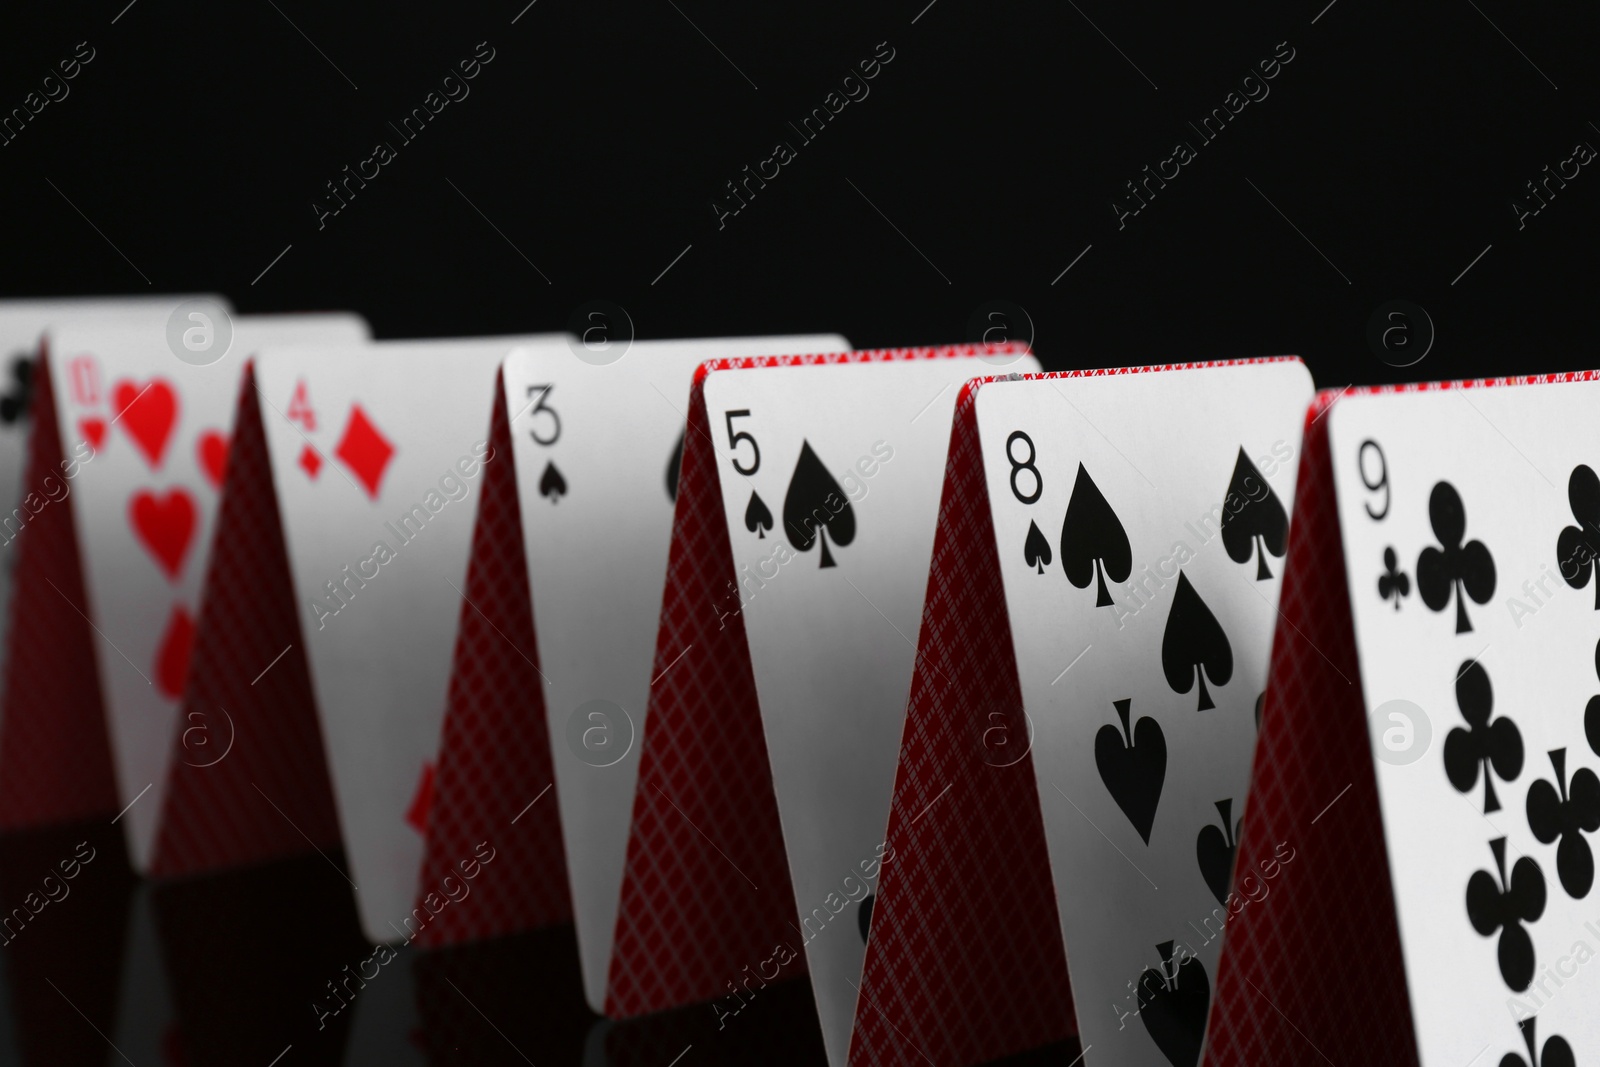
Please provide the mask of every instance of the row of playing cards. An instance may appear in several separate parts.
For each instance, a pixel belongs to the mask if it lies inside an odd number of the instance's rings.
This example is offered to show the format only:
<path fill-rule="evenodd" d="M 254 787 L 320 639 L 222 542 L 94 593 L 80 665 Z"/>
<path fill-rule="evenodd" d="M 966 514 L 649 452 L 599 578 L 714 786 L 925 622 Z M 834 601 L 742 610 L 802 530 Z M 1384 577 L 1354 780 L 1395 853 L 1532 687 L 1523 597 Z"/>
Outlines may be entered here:
<path fill-rule="evenodd" d="M 564 335 L 373 343 L 355 315 L 228 316 L 224 350 L 185 359 L 194 301 L 0 307 L 5 342 L 24 351 L 0 408 L 11 585 L 0 736 L 0 830 L 103 818 L 122 824 L 132 866 L 152 879 L 192 876 L 319 849 L 348 881 L 371 941 L 434 947 L 572 921 L 589 1004 L 614 1019 L 699 1003 L 725 1028 L 771 983 L 808 975 L 830 1064 L 967 1065 L 1076 1037 L 1084 1064 L 1405 1063 L 1554 1067 L 1600 1059 L 1600 908 L 1588 909 L 1600 799 L 1600 431 L 1587 429 L 1600 383 L 1574 378 L 1321 395 L 1294 358 L 1048 375 L 1017 345 L 857 351 L 834 335 L 659 341 L 596 350 Z"/>

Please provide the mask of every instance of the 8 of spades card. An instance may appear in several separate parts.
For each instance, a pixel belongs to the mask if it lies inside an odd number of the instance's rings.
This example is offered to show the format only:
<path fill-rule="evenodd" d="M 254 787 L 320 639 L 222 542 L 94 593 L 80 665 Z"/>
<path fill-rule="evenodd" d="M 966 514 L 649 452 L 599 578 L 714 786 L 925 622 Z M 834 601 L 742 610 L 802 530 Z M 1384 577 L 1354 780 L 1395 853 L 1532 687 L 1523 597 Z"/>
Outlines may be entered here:
<path fill-rule="evenodd" d="M 987 384 L 977 395 L 977 418 L 995 539 L 1026 714 L 1034 732 L 1032 754 L 1085 1062 L 1096 1065 L 1195 1064 L 1200 1053 L 1229 895 L 1232 860 L 1243 812 L 1282 571 L 1302 421 L 1313 387 L 1303 364 L 1291 359 L 1097 376 L 1059 376 Z"/>
<path fill-rule="evenodd" d="M 1585 728 L 1600 687 L 1595 562 L 1600 540 L 1600 433 L 1593 418 L 1600 382 L 1579 381 L 1347 395 L 1327 415 L 1344 559 L 1400 939 L 1421 1063 L 1506 1063 L 1572 1064 L 1600 1058 L 1600 966 L 1590 962 L 1600 948 L 1600 894 L 1593 893 L 1595 834 L 1600 828 L 1600 738 Z"/>
<path fill-rule="evenodd" d="M 876 885 L 860 873 L 888 854 L 884 837 L 921 620 L 956 397 L 964 380 L 996 371 L 983 357 L 943 357 L 729 370 L 708 374 L 703 391 L 716 442 L 717 464 L 736 582 L 718 610 L 742 614 L 796 902 L 797 947 L 803 944 L 830 1064 L 845 1063 Z M 1007 370 L 1036 370 L 1033 357 L 1007 355 Z"/>

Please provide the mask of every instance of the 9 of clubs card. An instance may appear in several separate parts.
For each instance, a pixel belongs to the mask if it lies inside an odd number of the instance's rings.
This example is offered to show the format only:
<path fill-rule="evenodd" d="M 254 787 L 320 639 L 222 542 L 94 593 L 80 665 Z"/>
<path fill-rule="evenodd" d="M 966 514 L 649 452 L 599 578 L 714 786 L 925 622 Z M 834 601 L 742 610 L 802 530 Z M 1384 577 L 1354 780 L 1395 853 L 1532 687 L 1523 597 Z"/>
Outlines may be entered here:
<path fill-rule="evenodd" d="M 1345 396 L 1331 409 L 1329 434 L 1350 598 L 1402 950 L 1420 1061 L 1427 1065 L 1490 1063 L 1567 1067 L 1600 1057 L 1600 897 L 1593 893 L 1595 832 L 1600 829 L 1600 667 L 1600 573 L 1600 433 L 1594 421 L 1600 382 L 1580 381 Z"/>

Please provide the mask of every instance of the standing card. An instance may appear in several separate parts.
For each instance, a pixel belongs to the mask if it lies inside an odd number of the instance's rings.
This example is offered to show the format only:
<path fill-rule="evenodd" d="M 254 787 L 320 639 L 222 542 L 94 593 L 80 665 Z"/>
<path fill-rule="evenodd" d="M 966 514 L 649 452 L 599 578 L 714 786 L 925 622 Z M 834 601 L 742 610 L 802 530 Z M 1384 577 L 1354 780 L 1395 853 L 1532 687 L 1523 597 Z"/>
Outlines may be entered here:
<path fill-rule="evenodd" d="M 218 543 L 205 601 L 217 631 L 205 616 L 185 711 L 212 716 L 226 708 L 239 736 L 235 756 L 206 768 L 177 767 L 172 792 L 183 804 L 212 809 L 207 818 L 174 819 L 157 850 L 160 874 L 176 875 L 342 841 L 364 933 L 374 941 L 404 940 L 421 924 L 412 908 L 432 804 L 435 761 L 478 493 L 485 468 L 500 459 L 487 442 L 499 364 L 512 346 L 539 338 L 491 338 L 263 351 L 241 396 L 240 467 L 231 468 Z M 260 561 L 240 571 L 235 555 Z"/>
<path fill-rule="evenodd" d="M 1299 361 L 1021 384 L 997 383 L 978 394 L 977 419 L 1025 711 L 1034 728 L 1032 751 L 1081 1037 L 1090 1065 L 1194 1064 L 1203 1038 L 1205 974 L 1215 974 L 1220 931 L 1208 931 L 1203 921 L 1227 902 L 1238 821 L 1243 812 L 1256 730 L 1255 707 L 1266 680 L 1302 415 L 1312 393 L 1311 377 Z"/>
<path fill-rule="evenodd" d="M 743 616 L 801 936 L 830 1063 L 844 1065 L 871 915 L 873 880 L 866 872 L 891 860 L 884 833 L 915 653 L 911 637 L 920 621 L 954 401 L 964 380 L 995 370 L 990 361 L 975 357 L 716 371 L 705 378 L 707 416 L 722 431 L 717 466 L 736 579 L 724 589 L 720 614 Z M 1024 355 L 1008 364 L 1014 373 L 1038 371 L 1037 359 Z"/>
<path fill-rule="evenodd" d="M 257 346 L 359 341 L 367 336 L 366 324 L 352 314 L 246 317 L 206 325 L 212 331 L 231 330 L 231 343 L 220 356 L 202 364 L 178 357 L 171 346 L 166 313 L 65 325 L 49 332 L 38 398 L 52 409 L 37 425 L 21 561 L 28 593 L 14 601 L 13 661 L 7 674 L 4 734 L 0 734 L 0 764 L 7 786 L 24 794 L 1 806 L 9 823 L 38 823 L 105 803 L 102 786 L 115 787 L 109 809 L 123 824 L 134 869 L 147 870 L 161 807 L 191 652 L 242 366 Z M 38 546 L 27 545 L 28 529 L 38 530 Z M 76 789 L 86 776 L 104 784 Z M 83 671 L 83 660 L 92 656 L 95 670 Z"/>
<path fill-rule="evenodd" d="M 766 984 L 811 968 L 823 1032 L 835 1063 L 842 1061 L 871 905 L 863 904 L 888 853 L 882 834 L 893 762 L 914 650 L 904 632 L 918 616 L 951 407 L 962 380 L 1004 365 L 1036 366 L 1024 349 L 1006 346 L 860 352 L 802 360 L 735 360 L 706 364 L 697 375 L 683 459 L 651 693 L 606 1000 L 606 1013 L 618 1018 L 709 998 L 722 1027 Z"/>
<path fill-rule="evenodd" d="M 441 881 L 476 842 L 489 839 L 498 852 L 494 877 L 476 885 L 473 903 L 453 910 L 428 930 L 427 943 L 504 934 L 573 914 L 587 997 L 596 1010 L 602 1009 L 635 784 L 685 427 L 685 407 L 694 370 L 704 360 L 746 355 L 842 351 L 849 345 L 835 334 L 636 342 L 614 359 L 574 344 L 519 348 L 505 362 L 502 421 L 515 466 L 515 479 L 487 478 L 485 496 L 503 483 L 507 499 L 483 501 L 467 590 L 473 609 L 464 609 L 438 777 L 438 795 L 423 883 Z M 530 704 L 549 725 L 527 730 Z"/>
<path fill-rule="evenodd" d="M 1033 376 L 968 384 L 957 409 L 888 836 L 898 863 L 885 865 L 856 1020 L 853 1061 L 871 1062 L 907 1036 L 942 1062 L 977 1063 L 1077 1034 L 1085 1064 L 1194 1064 L 1199 1057 L 1220 935 L 1212 915 L 1229 900 L 1233 845 L 1245 796 L 1282 572 L 1301 421 L 1312 383 L 1297 359 Z M 925 934 L 928 913 L 948 918 L 939 938 Z"/>
<path fill-rule="evenodd" d="M 1592 424 L 1600 383 L 1586 374 L 1350 392 L 1321 398 L 1308 441 L 1298 512 L 1315 519 L 1297 526 L 1256 774 L 1266 800 L 1247 818 L 1239 869 L 1275 841 L 1288 840 L 1304 858 L 1303 891 L 1250 914 L 1230 941 L 1208 1062 L 1242 1063 L 1246 1049 L 1314 1046 L 1345 1061 L 1559 1067 L 1600 1057 L 1600 977 L 1589 965 L 1600 942 L 1600 918 L 1593 897 L 1593 835 L 1600 827 L 1600 713 L 1594 576 L 1600 439 Z M 1316 977 L 1298 973 L 1274 944 L 1315 921 L 1362 931 L 1363 952 L 1337 955 Z M 1248 982 L 1267 989 L 1301 1032 L 1289 1032 L 1247 1000 Z M 1358 1014 L 1372 1025 L 1348 1028 Z"/>
<path fill-rule="evenodd" d="M 20 501 L 30 403 L 40 344 L 47 327 L 143 315 L 168 316 L 174 307 L 195 297 L 163 296 L 157 297 L 76 298 L 0 301 L 0 514 L 13 518 L 12 526 L 0 531 L 0 612 L 8 602 L 17 529 L 15 510 Z M 215 295 L 207 298 L 224 310 L 230 310 L 224 298 Z M 4 661 L 4 646 L 0 643 L 0 666 Z"/>

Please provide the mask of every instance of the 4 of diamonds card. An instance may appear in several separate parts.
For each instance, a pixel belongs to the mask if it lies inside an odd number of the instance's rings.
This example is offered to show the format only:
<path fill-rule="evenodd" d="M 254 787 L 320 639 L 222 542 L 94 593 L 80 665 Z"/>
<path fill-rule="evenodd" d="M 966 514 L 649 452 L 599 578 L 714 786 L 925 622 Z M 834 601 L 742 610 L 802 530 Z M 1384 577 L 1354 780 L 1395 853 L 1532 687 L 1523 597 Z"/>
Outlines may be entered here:
<path fill-rule="evenodd" d="M 415 912 L 418 874 L 432 805 L 434 769 L 476 508 L 486 468 L 510 461 L 487 441 L 500 361 L 511 347 L 543 338 L 488 338 L 262 351 L 240 392 L 239 436 L 230 463 L 184 712 L 237 732 L 231 754 L 212 763 L 176 762 L 154 868 L 161 876 L 178 876 L 343 843 L 363 932 L 374 941 L 408 940 L 431 914 Z"/>
<path fill-rule="evenodd" d="M 19 567 L 0 741 L 0 825 L 37 825 L 104 813 L 122 821 L 136 871 L 150 865 L 196 629 L 242 368 L 257 347 L 361 342 L 368 336 L 365 322 L 350 314 L 231 317 L 211 302 L 197 300 L 166 313 L 78 321 L 50 330 L 37 383 L 31 453 L 20 517 Z"/>
<path fill-rule="evenodd" d="M 487 472 L 465 592 L 471 608 L 462 610 L 422 885 L 434 885 L 480 841 L 490 840 L 497 853 L 494 878 L 480 880 L 471 900 L 441 915 L 421 940 L 433 944 L 506 934 L 573 916 L 587 997 L 596 1010 L 602 1009 L 638 763 L 685 431 L 685 405 L 695 370 L 704 360 L 766 354 L 844 351 L 849 345 L 835 334 L 636 342 L 628 348 L 590 349 L 579 343 L 518 348 L 505 361 L 492 441 L 514 457 L 514 466 Z"/>
<path fill-rule="evenodd" d="M 967 385 L 957 407 L 888 836 L 897 862 L 885 866 L 856 1016 L 852 1063 L 888 1062 L 907 1038 L 942 1063 L 974 1063 L 1077 1033 L 1088 1064 L 1195 1064 L 1200 1052 L 1219 942 L 1205 921 L 1229 896 L 1237 824 L 1243 810 L 1283 567 L 1301 421 L 1313 387 L 1300 361 L 1284 359 L 988 380 Z M 935 914 L 942 934 L 926 933 Z"/>
<path fill-rule="evenodd" d="M 1562 1067 L 1600 1057 L 1599 911 L 1593 894 L 1595 833 L 1600 830 L 1600 631 L 1595 564 L 1600 557 L 1600 435 L 1592 428 L 1600 381 L 1581 375 L 1325 394 L 1312 416 L 1280 630 L 1256 771 L 1257 792 L 1240 847 L 1241 872 L 1277 840 L 1295 849 L 1303 889 L 1242 913 L 1228 944 L 1208 1063 L 1238 1063 L 1258 1049 L 1314 1048 L 1343 1061 Z M 1313 974 L 1286 959 L 1285 931 L 1346 928 L 1362 948 L 1332 952 Z M 1248 990 L 1262 988 L 1301 1032 L 1288 1031 Z"/>

